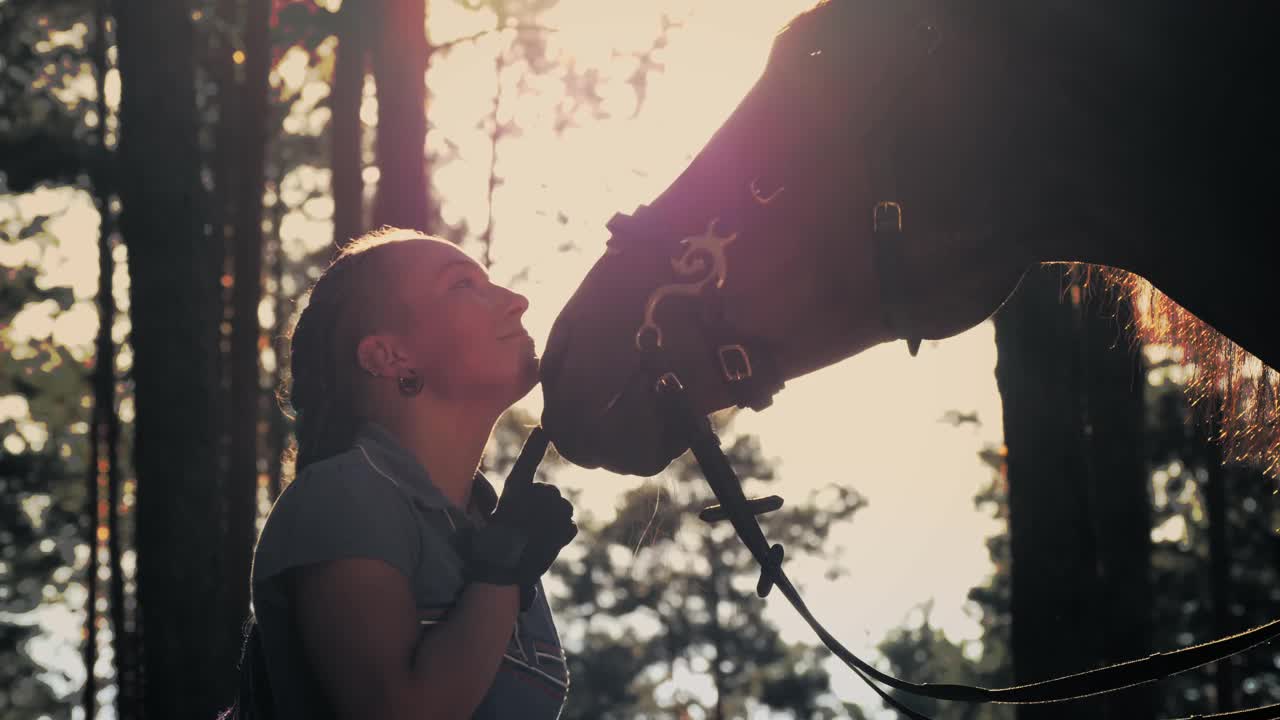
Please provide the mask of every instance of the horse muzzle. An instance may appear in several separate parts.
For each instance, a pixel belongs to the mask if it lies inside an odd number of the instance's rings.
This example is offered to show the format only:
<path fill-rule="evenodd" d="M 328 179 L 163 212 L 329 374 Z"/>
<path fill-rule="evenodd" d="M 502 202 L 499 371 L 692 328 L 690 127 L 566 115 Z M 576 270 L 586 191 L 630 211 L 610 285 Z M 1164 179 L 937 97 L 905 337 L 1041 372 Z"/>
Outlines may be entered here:
<path fill-rule="evenodd" d="M 576 346 L 571 324 L 562 317 L 552 330 L 540 368 L 544 402 L 541 424 L 561 455 L 574 464 L 588 468 L 603 468 L 616 473 L 649 477 L 657 474 L 687 449 L 687 443 L 668 429 L 663 421 L 650 373 L 632 363 L 625 367 L 614 365 L 582 344 Z"/>

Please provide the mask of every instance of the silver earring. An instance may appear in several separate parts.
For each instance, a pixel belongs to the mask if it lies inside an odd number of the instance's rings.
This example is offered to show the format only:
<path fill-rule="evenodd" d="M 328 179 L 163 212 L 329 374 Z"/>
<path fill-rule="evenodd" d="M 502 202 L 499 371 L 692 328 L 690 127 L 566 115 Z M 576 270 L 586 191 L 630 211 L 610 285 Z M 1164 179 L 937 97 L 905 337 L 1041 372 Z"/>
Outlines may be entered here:
<path fill-rule="evenodd" d="M 402 396 L 411 397 L 418 395 L 423 390 L 424 381 L 422 377 L 417 374 L 415 370 L 410 369 L 407 376 L 400 376 L 397 380 L 399 390 Z"/>

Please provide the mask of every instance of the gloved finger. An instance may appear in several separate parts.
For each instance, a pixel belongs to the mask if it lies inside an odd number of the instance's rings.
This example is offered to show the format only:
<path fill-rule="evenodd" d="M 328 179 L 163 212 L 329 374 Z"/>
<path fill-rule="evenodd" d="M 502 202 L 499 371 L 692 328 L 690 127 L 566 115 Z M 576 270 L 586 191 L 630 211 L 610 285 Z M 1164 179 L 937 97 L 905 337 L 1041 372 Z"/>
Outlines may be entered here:
<path fill-rule="evenodd" d="M 567 499 L 560 497 L 557 505 L 565 515 L 571 517 L 574 511 L 574 508 L 571 502 Z"/>
<path fill-rule="evenodd" d="M 550 497 L 560 497 L 561 491 L 557 486 L 547 482 L 539 481 L 535 481 L 528 484 L 532 493 L 536 493 Z"/>
<path fill-rule="evenodd" d="M 575 522 L 571 521 L 568 526 L 563 537 L 562 543 L 562 547 L 572 541 L 575 536 L 579 533 L 579 529 Z"/>
<path fill-rule="evenodd" d="M 526 496 L 530 503 L 536 504 L 542 512 L 550 514 L 557 513 L 569 513 L 573 512 L 573 506 L 568 499 L 562 496 L 559 489 L 544 483 L 535 483 Z"/>
<path fill-rule="evenodd" d="M 534 428 L 525 443 L 510 472 L 507 477 L 503 492 L 507 493 L 508 489 L 528 486 L 532 484 L 537 468 L 545 454 L 549 440 L 542 428 L 539 426 Z"/>
<path fill-rule="evenodd" d="M 557 505 L 564 500 L 558 487 L 545 483 L 536 482 L 527 486 L 522 496 L 527 504 L 536 504 L 545 510 Z"/>

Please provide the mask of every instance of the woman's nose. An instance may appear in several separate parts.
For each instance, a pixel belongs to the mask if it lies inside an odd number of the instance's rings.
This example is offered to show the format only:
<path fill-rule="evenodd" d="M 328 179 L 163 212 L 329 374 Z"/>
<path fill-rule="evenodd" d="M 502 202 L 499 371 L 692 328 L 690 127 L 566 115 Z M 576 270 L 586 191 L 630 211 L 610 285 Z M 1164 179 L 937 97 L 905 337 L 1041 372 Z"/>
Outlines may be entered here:
<path fill-rule="evenodd" d="M 507 304 L 508 308 L 508 312 L 518 316 L 523 314 L 529 307 L 529 302 L 527 298 L 520 293 L 504 288 L 503 291 L 509 296 Z"/>

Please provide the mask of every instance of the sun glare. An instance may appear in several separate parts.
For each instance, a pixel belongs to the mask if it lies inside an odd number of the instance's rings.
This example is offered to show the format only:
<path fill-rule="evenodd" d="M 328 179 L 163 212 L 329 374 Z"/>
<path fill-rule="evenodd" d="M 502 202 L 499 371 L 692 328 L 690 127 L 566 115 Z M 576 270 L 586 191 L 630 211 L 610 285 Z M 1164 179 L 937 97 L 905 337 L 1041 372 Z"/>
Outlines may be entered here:
<path fill-rule="evenodd" d="M 928 346 L 913 360 L 901 346 L 884 347 L 790 384 L 767 414 L 743 413 L 731 431 L 758 434 L 765 456 L 777 459 L 783 496 L 797 498 L 832 483 L 855 487 L 870 503 L 839 536 L 854 580 L 826 584 L 809 579 L 809 604 L 855 651 L 875 657 L 874 645 L 888 630 L 909 620 L 914 607 L 934 600 L 930 622 L 956 640 L 978 637 L 981 629 L 966 611 L 968 590 L 993 572 L 982 539 L 999 531 L 996 521 L 973 509 L 973 497 L 991 476 L 977 458 L 978 450 L 1001 443 L 1001 412 L 993 374 L 995 351 L 991 324 L 985 324 L 956 339 Z M 813 3 L 634 3 L 564 0 L 547 16 L 549 53 L 577 69 L 595 68 L 609 113 L 602 119 L 586 118 L 557 134 L 551 121 L 563 91 L 554 77 L 517 94 L 513 77 L 503 77 L 500 120 L 513 119 L 521 134 L 501 140 L 497 165 L 503 182 L 494 196 L 493 274 L 498 280 L 521 275 L 515 286 L 532 300 L 525 321 L 535 337 L 545 339 L 556 314 L 603 247 L 607 217 L 651 200 L 679 174 L 760 75 L 773 35 L 790 17 Z M 486 187 L 491 145 L 485 124 L 499 80 L 494 74 L 495 41 L 460 47 L 433 64 L 433 86 L 440 99 L 430 110 L 437 146 L 453 142 L 458 160 L 439 169 L 435 179 L 446 219 L 483 229 L 488 212 Z M 568 467 L 554 481 L 580 492 L 580 509 L 607 521 L 624 491 L 646 481 Z M 671 25 L 669 43 L 655 57 L 662 70 L 649 76 L 643 100 L 627 80 L 665 17 Z M 836 694 L 871 708 L 880 704 L 838 661 L 829 666 Z M 811 641 L 810 631 L 784 602 L 770 603 L 769 614 L 791 641 Z M 977 413 L 981 424 L 958 427 L 938 422 L 949 409 Z M 686 672 L 671 689 L 698 695 L 698 672 Z M 540 413 L 541 395 L 535 391 L 520 406 L 533 415 Z M 451 38 L 478 31 L 473 24 L 439 31 Z"/>
<path fill-rule="evenodd" d="M 552 73 L 527 77 L 521 60 L 494 61 L 511 42 L 516 29 L 468 37 L 494 28 L 493 14 L 466 10 L 461 3 L 432 3 L 429 30 L 433 43 L 458 42 L 434 56 L 427 75 L 432 188 L 446 223 L 469 228 L 462 247 L 475 256 L 477 239 L 492 219 L 491 274 L 531 298 L 525 324 L 541 345 L 556 314 L 603 247 L 608 217 L 650 201 L 676 178 L 760 74 L 776 30 L 814 0 L 744 3 L 739 0 L 628 2 L 621 0 L 562 0 L 540 20 Z M 992 572 L 982 540 L 997 531 L 994 521 L 973 509 L 973 495 L 991 478 L 976 452 L 1001 442 L 1000 404 L 992 373 L 995 357 L 992 328 L 985 324 L 947 343 L 927 345 L 915 360 L 901 346 L 883 347 L 789 384 L 769 413 L 743 413 L 729 432 L 758 434 L 765 456 L 777 460 L 780 494 L 798 499 L 833 483 L 855 487 L 870 503 L 839 536 L 855 580 L 823 583 L 820 572 L 805 580 L 812 609 L 857 652 L 875 657 L 874 644 L 922 603 L 936 599 L 931 622 L 955 639 L 978 636 L 978 626 L 965 612 L 967 590 Z M 71 307 L 49 302 L 28 306 L 0 331 L 0 342 L 9 347 L 44 338 L 71 345 L 78 360 L 91 355 L 95 315 L 97 215 L 90 198 L 81 190 L 60 189 L 0 198 L 0 222 L 17 225 L 37 215 L 51 215 L 45 229 L 58 243 L 19 241 L 0 244 L 0 265 L 38 265 L 42 284 L 74 287 Z M 295 261 L 332 244 L 330 170 L 320 158 L 294 168 L 267 192 L 285 208 L 280 228 L 283 251 Z M 282 129 L 294 135 L 319 135 L 327 125 L 327 86 L 303 50 L 287 50 L 271 73 L 271 85 L 295 101 Z M 581 511 L 607 521 L 624 492 L 641 480 L 567 467 L 554 480 L 580 492 Z M 598 109 L 575 105 L 563 90 L 568 72 L 592 74 L 601 103 Z M 789 642 L 813 642 L 811 634 L 785 603 L 771 598 L 768 611 Z M 880 707 L 842 666 L 831 665 L 833 688 L 842 698 Z M 703 693 L 706 669 L 686 669 L 665 692 Z M 981 423 L 959 427 L 938 422 L 947 411 L 976 412 Z M 11 397 L 0 397 L 0 419 L 30 414 Z M 369 85 L 360 117 L 376 123 L 376 100 Z M 541 394 L 535 390 L 519 406 L 532 416 L 540 414 Z M 106 89 L 112 107 L 119 99 L 119 80 L 113 70 Z M 633 81 L 644 62 L 650 63 L 642 91 Z M 500 129 L 495 151 L 493 120 L 495 91 Z M 262 305 L 261 320 L 275 321 L 274 307 Z M 378 180 L 376 168 L 369 168 L 366 191 Z M 502 180 L 490 194 L 491 166 Z M 666 44 L 654 51 L 654 39 L 665 29 Z M 301 290 L 288 278 L 285 292 Z M 66 91 L 86 95 L 78 84 Z"/>

